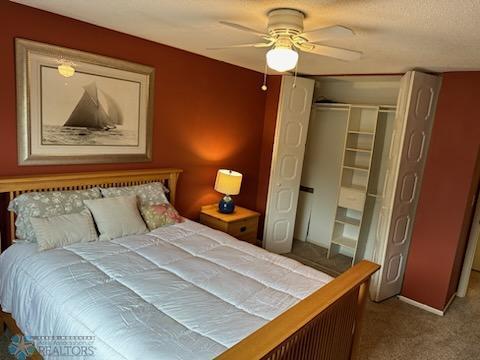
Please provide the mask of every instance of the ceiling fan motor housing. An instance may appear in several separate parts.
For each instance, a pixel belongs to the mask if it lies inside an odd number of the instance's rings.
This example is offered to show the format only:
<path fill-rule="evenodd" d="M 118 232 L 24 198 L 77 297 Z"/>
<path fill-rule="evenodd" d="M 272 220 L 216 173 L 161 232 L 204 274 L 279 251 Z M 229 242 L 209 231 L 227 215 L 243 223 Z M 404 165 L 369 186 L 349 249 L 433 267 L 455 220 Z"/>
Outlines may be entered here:
<path fill-rule="evenodd" d="M 305 17 L 304 13 L 300 11 L 293 9 L 285 9 L 277 9 L 271 10 L 268 14 L 269 21 L 268 22 L 268 32 L 271 36 L 292 35 L 297 35 L 303 33 L 303 21 Z"/>

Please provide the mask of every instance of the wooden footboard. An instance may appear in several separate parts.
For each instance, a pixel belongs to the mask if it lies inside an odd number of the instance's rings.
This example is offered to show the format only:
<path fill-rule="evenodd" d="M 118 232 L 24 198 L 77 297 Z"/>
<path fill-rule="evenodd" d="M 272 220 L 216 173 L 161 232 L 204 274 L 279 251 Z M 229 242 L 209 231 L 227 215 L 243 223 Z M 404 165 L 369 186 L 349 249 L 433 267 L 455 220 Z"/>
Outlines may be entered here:
<path fill-rule="evenodd" d="M 284 359 L 298 360 L 303 359 L 319 359 L 332 360 L 355 359 L 360 333 L 362 316 L 368 294 L 369 281 L 372 275 L 379 269 L 379 265 L 367 261 L 363 261 L 353 267 L 255 332 L 216 358 L 220 360 L 269 359 L 273 360 Z"/>

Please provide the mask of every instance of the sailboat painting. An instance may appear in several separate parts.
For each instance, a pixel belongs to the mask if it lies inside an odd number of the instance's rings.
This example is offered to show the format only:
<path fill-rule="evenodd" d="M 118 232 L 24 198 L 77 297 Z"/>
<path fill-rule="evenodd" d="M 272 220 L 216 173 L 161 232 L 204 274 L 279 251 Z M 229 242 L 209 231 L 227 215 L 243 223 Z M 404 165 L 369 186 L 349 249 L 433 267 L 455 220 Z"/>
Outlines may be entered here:
<path fill-rule="evenodd" d="M 42 145 L 80 145 L 103 146 L 134 146 L 138 144 L 138 109 L 139 103 L 134 103 L 138 92 L 138 84 L 131 83 L 116 79 L 102 78 L 88 74 L 78 73 L 66 83 L 58 74 L 55 69 L 44 68 L 42 87 L 46 89 L 61 89 L 61 92 L 44 91 L 42 118 Z M 51 98 L 48 94 L 55 94 L 55 99 Z M 64 105 L 59 107 L 59 103 Z"/>
<path fill-rule="evenodd" d="M 138 134 L 132 129 L 123 129 L 124 121 L 123 113 L 120 106 L 114 98 L 98 88 L 95 81 L 83 87 L 84 93 L 74 108 L 67 120 L 63 125 L 49 125 L 47 121 L 42 127 L 42 143 L 48 145 L 77 145 L 81 144 L 98 145 L 116 145 L 125 146 L 136 145 L 138 142 Z"/>
<path fill-rule="evenodd" d="M 22 39 L 16 39 L 17 90 L 19 106 L 18 119 L 20 132 L 18 145 L 19 165 L 71 164 L 130 162 L 138 162 L 151 161 L 155 77 L 155 69 L 149 66 L 80 51 Z M 66 74 L 61 68 L 66 62 L 72 70 Z"/>

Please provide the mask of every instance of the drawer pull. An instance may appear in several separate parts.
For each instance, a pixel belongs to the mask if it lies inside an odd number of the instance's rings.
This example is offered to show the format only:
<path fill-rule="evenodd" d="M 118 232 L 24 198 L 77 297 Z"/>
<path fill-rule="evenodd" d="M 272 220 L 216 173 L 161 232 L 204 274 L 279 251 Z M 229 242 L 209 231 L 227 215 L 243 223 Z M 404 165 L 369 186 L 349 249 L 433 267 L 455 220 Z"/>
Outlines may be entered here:
<path fill-rule="evenodd" d="M 248 229 L 247 228 L 246 226 L 242 226 L 240 229 L 240 232 L 244 232 Z"/>

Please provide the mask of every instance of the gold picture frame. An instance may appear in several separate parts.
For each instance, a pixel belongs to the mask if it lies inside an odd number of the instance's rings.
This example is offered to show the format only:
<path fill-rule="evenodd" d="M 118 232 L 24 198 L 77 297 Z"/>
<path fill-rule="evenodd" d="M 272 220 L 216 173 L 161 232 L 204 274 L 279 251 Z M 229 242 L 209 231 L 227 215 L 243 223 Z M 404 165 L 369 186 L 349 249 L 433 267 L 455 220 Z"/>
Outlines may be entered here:
<path fill-rule="evenodd" d="M 17 125 L 18 165 L 37 165 L 145 162 L 152 160 L 152 137 L 154 106 L 155 69 L 148 66 L 76 50 L 23 39 L 16 39 Z M 61 76 L 58 66 L 64 64 L 73 67 L 74 73 L 72 77 Z"/>

